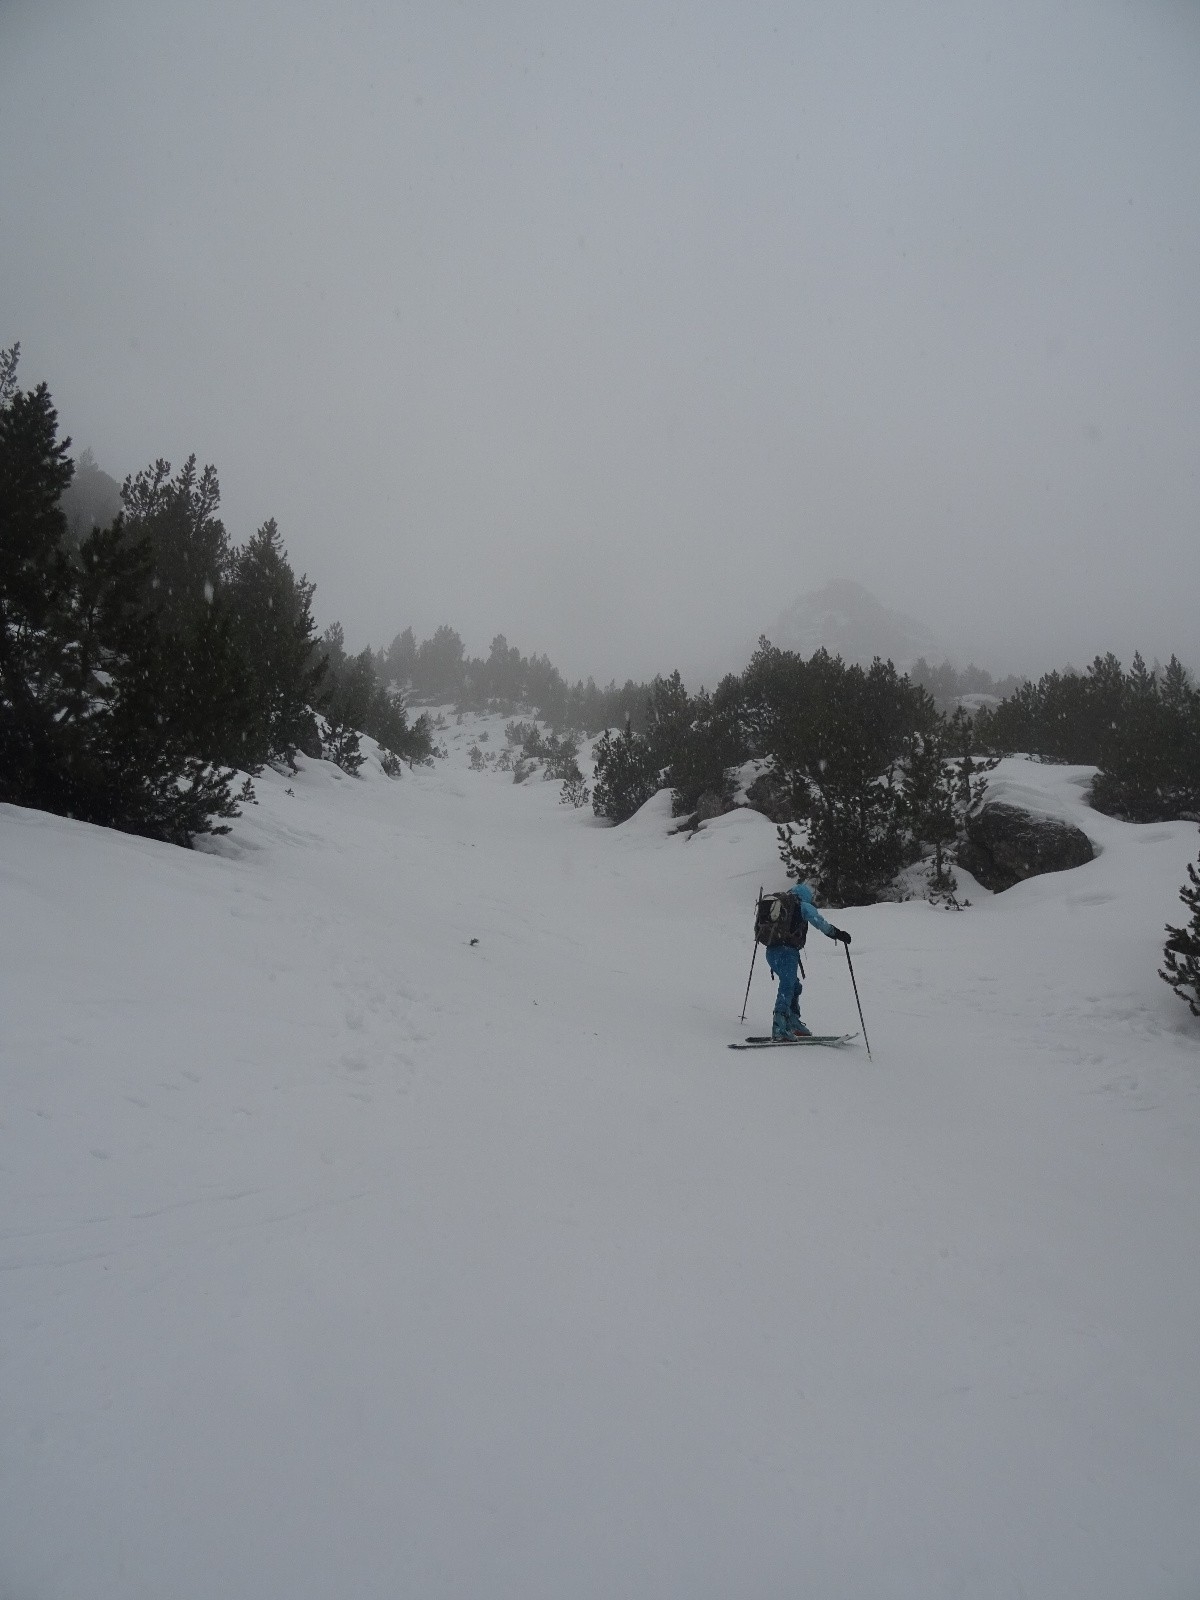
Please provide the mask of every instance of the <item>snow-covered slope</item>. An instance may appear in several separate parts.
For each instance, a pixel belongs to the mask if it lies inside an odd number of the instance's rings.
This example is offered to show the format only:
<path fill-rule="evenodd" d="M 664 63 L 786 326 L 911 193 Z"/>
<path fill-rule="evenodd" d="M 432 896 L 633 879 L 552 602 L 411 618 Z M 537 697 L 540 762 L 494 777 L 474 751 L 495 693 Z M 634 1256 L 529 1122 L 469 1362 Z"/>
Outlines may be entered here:
<path fill-rule="evenodd" d="M 321 763 L 259 782 L 260 800 L 216 853 L 187 852 L 1 807 L 0 1593 L 15 1600 L 305 1600 L 309 1597 L 913 1596 L 1176 1597 L 1200 1592 L 1200 1276 L 1200 1033 L 1154 971 L 1196 828 L 1123 826 L 1085 810 L 1079 771 L 1009 763 L 996 776 L 1078 819 L 1102 848 L 1094 863 L 946 913 L 917 902 L 844 911 L 873 1051 L 734 1053 L 758 885 L 778 881 L 773 828 L 745 811 L 671 838 L 664 795 L 619 831 L 558 803 L 558 785 L 466 768 L 479 722 L 446 729 L 450 760 L 399 780 L 345 778 Z M 842 950 L 818 937 L 809 948 L 805 1014 L 820 1029 L 858 1025 Z M 765 1025 L 772 993 L 760 958 L 747 1023 Z"/>

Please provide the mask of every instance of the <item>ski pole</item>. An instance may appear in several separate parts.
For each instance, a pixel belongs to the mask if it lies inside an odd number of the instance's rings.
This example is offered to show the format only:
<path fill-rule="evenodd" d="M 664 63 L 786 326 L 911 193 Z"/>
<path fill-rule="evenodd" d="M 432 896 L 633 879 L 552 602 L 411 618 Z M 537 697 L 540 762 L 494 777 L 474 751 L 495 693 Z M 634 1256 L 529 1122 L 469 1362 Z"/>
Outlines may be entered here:
<path fill-rule="evenodd" d="M 759 942 L 756 935 L 749 976 L 740 1021 L 744 1023 L 750 988 Z M 757 926 L 757 907 L 761 905 L 762 895 L 762 887 L 760 886 L 756 908 L 756 928 Z"/>
<path fill-rule="evenodd" d="M 852 981 L 861 1024 L 869 1060 L 872 1060 L 868 1037 L 860 1001 L 848 944 L 843 943 Z"/>

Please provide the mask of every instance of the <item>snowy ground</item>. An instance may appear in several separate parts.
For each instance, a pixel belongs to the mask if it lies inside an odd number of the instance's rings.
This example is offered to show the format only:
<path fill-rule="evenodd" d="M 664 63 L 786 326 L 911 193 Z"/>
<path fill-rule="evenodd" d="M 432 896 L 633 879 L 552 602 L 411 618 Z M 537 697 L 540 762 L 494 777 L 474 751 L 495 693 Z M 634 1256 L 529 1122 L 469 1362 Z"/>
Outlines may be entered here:
<path fill-rule="evenodd" d="M 293 780 L 267 773 L 253 808 L 216 854 L 182 851 L 0 806 L 0 1067 L 0 1594 L 7 1600 L 303 1600 L 313 1597 L 913 1597 L 1180 1597 L 1200 1594 L 1200 1031 L 1154 971 L 1197 835 L 1195 826 L 1127 827 L 1081 806 L 1082 771 L 1008 763 L 995 777 L 1078 819 L 1103 850 L 1097 862 L 949 913 L 912 902 L 844 912 L 873 1050 L 729 1053 L 726 1042 L 769 1021 L 771 983 L 760 958 L 745 1031 L 738 1026 L 757 887 L 780 882 L 771 825 L 745 812 L 671 838 L 664 796 L 619 831 L 558 803 L 558 785 L 467 769 L 467 749 L 491 723 L 450 723 L 448 760 L 395 782 L 310 764 Z M 858 1026 L 841 949 L 810 940 L 806 1017 L 819 1030 Z"/>

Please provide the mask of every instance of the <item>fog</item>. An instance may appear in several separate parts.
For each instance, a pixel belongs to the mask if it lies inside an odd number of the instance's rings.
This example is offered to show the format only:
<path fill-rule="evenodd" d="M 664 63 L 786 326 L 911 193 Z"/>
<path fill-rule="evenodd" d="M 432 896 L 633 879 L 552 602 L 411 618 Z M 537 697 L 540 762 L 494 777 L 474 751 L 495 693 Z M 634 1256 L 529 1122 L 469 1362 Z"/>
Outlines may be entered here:
<path fill-rule="evenodd" d="M 229 533 L 239 542 L 274 515 L 296 566 L 316 581 L 318 620 L 341 619 L 352 647 L 451 622 L 476 654 L 501 630 L 525 652 L 544 651 L 569 675 L 714 674 L 733 667 L 797 595 L 844 577 L 927 624 L 957 657 L 1003 672 L 1085 662 L 1102 649 L 1200 662 L 1200 293 L 1200 8 L 1193 4 L 981 0 L 980 4 L 429 4 L 5 3 L 0 4 L 0 345 L 21 341 L 23 383 L 48 380 L 65 430 L 118 479 L 158 456 L 216 463 Z"/>

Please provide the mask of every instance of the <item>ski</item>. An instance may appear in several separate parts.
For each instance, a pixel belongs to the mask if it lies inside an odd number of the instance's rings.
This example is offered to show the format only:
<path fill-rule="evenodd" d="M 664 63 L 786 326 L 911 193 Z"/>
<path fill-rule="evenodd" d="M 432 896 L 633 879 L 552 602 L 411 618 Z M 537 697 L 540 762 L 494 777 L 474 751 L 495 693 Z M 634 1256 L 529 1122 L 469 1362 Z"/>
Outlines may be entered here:
<path fill-rule="evenodd" d="M 858 1037 L 857 1032 L 839 1035 L 809 1035 L 791 1039 L 775 1039 L 769 1036 L 749 1036 L 742 1042 L 731 1042 L 729 1048 L 737 1050 L 795 1046 L 819 1045 L 836 1047 L 847 1044 Z"/>

